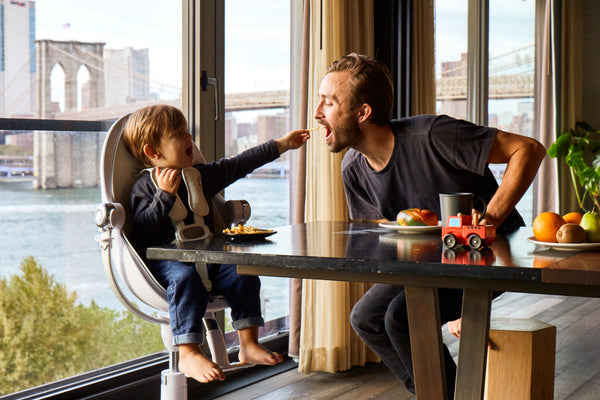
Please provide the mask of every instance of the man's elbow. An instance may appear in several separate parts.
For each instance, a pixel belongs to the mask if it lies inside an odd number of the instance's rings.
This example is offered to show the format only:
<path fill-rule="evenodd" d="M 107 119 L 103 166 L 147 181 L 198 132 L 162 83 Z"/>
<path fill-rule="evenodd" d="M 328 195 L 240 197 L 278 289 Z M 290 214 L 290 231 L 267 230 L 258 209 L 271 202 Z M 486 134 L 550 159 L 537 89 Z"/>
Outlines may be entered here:
<path fill-rule="evenodd" d="M 535 163 L 536 167 L 539 166 L 547 154 L 546 148 L 538 141 L 532 138 L 528 143 L 526 149 L 528 156 L 533 163 Z"/>

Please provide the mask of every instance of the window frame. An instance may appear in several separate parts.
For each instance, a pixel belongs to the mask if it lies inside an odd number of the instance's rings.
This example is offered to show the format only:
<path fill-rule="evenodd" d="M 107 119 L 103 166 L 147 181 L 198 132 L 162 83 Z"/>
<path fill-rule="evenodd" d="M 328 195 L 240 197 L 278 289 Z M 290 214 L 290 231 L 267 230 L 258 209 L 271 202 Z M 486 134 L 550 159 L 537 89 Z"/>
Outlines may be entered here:
<path fill-rule="evenodd" d="M 182 0 L 182 56 L 183 60 L 182 83 L 182 109 L 187 118 L 190 131 L 208 161 L 224 157 L 224 89 L 224 2 L 219 0 Z M 169 355 L 165 350 L 57 381 L 48 383 L 18 392 L 0 396 L 3 400 L 44 398 L 61 399 L 84 398 L 95 399 L 112 399 L 116 395 L 130 397 L 160 398 L 161 371 L 169 368 Z M 67 132 L 72 131 L 107 132 L 116 119 L 96 120 L 55 120 L 35 118 L 0 118 L 0 130 L 21 131 L 44 131 Z M 251 368 L 239 373 L 225 385 L 219 384 L 201 384 L 193 380 L 188 380 L 188 394 L 193 395 L 199 393 L 217 392 L 221 394 L 229 392 L 253 382 L 298 367 L 292 360 L 273 367 L 256 371 Z M 260 342 L 281 354 L 287 353 L 288 331 L 281 331 Z M 266 323 L 266 328 L 280 325 L 282 317 Z M 237 359 L 237 348 L 229 351 L 230 358 Z M 212 84 L 206 79 L 215 77 L 217 82 Z M 204 115 L 216 115 L 216 118 L 200 118 Z"/>

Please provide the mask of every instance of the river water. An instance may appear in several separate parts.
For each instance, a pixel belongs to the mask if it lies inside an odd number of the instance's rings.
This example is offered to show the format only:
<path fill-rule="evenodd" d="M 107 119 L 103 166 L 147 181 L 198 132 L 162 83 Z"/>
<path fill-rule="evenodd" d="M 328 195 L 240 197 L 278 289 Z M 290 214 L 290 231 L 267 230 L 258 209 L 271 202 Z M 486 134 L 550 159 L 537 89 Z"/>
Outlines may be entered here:
<path fill-rule="evenodd" d="M 100 188 L 41 190 L 34 190 L 30 181 L 0 182 L 0 276 L 7 278 L 11 275 L 20 274 L 20 264 L 25 257 L 32 256 L 59 282 L 65 284 L 68 290 L 77 292 L 79 302 L 87 305 L 93 300 L 101 306 L 119 310 L 124 309 L 109 289 L 103 270 L 99 245 L 95 238 L 99 233 L 94 221 L 95 210 L 101 199 Z M 271 178 L 267 179 L 244 179 L 227 188 L 226 198 L 248 200 L 252 208 L 252 215 L 248 223 L 257 227 L 274 227 L 288 224 L 289 184 L 287 179 Z M 287 279 L 262 277 L 263 313 L 266 319 L 276 318 L 287 314 L 288 304 Z"/>

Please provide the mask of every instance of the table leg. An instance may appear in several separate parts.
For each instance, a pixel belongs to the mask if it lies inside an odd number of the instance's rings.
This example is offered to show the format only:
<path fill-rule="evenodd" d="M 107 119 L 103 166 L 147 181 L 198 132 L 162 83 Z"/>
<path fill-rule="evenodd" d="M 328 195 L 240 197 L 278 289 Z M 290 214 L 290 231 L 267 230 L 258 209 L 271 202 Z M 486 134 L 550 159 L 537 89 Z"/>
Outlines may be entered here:
<path fill-rule="evenodd" d="M 491 304 L 491 291 L 482 289 L 464 289 L 463 297 L 461 335 L 459 345 L 458 361 L 455 394 L 455 399 L 468 400 L 483 400 L 484 391 L 488 336 L 489 331 Z"/>
<path fill-rule="evenodd" d="M 405 286 L 406 299 L 409 325 L 416 393 L 419 400 L 446 400 L 447 396 L 445 370 L 443 355 L 438 293 L 436 288 L 416 286 Z"/>

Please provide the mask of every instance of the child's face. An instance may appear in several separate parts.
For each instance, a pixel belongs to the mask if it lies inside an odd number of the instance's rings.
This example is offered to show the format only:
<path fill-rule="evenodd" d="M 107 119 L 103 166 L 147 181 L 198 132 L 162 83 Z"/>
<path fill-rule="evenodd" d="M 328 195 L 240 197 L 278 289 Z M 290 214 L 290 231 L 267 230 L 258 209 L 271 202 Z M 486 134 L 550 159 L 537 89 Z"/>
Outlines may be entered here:
<path fill-rule="evenodd" d="M 180 169 L 193 166 L 193 144 L 192 137 L 187 131 L 186 127 L 181 127 L 173 132 L 168 136 L 161 138 L 159 147 L 157 150 L 157 156 L 152 159 L 153 165 L 159 167 Z"/>

